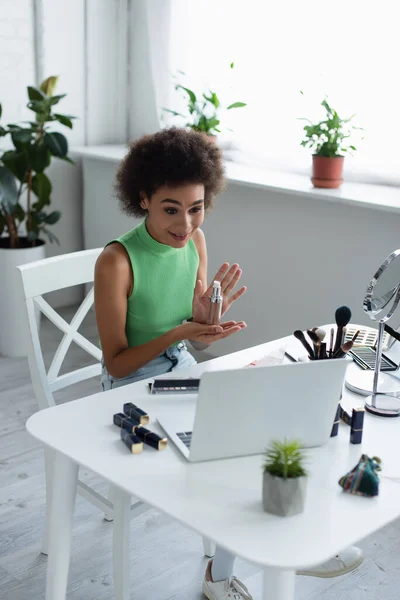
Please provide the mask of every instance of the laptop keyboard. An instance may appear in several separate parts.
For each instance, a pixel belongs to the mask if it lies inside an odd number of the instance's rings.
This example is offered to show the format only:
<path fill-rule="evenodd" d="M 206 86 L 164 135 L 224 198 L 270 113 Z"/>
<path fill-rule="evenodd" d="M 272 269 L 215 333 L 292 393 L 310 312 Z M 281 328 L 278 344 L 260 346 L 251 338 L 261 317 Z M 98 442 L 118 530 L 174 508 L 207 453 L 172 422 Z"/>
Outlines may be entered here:
<path fill-rule="evenodd" d="M 177 435 L 183 443 L 189 450 L 190 447 L 191 440 L 192 434 L 192 432 L 178 432 Z"/>

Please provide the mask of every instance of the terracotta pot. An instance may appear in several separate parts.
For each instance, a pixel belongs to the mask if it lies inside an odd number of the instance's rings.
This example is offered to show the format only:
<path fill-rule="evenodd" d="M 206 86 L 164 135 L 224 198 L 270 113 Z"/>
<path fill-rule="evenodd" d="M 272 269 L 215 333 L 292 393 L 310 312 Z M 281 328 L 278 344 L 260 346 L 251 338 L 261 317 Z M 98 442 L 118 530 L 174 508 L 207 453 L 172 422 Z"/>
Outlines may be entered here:
<path fill-rule="evenodd" d="M 343 181 L 342 175 L 343 167 L 344 157 L 340 156 L 334 157 L 326 157 L 315 155 L 313 155 L 313 167 L 312 182 L 315 188 L 339 188 Z"/>

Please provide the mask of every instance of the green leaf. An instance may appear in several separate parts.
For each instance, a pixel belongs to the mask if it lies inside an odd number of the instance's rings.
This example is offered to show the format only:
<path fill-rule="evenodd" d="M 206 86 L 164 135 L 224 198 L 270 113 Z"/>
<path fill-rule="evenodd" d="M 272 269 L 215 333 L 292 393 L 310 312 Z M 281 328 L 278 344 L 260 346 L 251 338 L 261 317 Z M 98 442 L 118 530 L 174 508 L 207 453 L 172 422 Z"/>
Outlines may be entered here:
<path fill-rule="evenodd" d="M 46 97 L 44 93 L 40 90 L 31 86 L 28 86 L 27 88 L 29 100 L 32 101 L 41 101 L 45 99 Z"/>
<path fill-rule="evenodd" d="M 2 161 L 7 168 L 15 175 L 20 182 L 24 182 L 29 166 L 27 158 L 25 153 L 17 151 L 11 150 L 12 151 L 5 152 L 2 156 Z"/>
<path fill-rule="evenodd" d="M 60 100 L 64 98 L 66 95 L 67 94 L 62 94 L 60 95 L 52 96 L 50 100 L 50 105 L 54 105 L 58 104 Z"/>
<path fill-rule="evenodd" d="M 69 116 L 55 113 L 54 115 L 55 119 L 65 126 L 66 126 L 72 129 L 73 128 L 73 124 L 71 119 L 74 119 L 75 117 L 68 115 Z"/>
<path fill-rule="evenodd" d="M 42 82 L 40 86 L 40 90 L 45 94 L 50 97 L 53 95 L 58 79 L 58 76 L 50 76 Z"/>
<path fill-rule="evenodd" d="M 231 62 L 230 64 L 230 68 L 233 69 L 234 67 L 234 62 Z"/>
<path fill-rule="evenodd" d="M 18 131 L 14 130 L 11 136 L 12 140 L 15 147 L 19 150 L 23 150 L 23 145 L 28 143 L 31 141 L 32 137 L 32 130 L 30 129 L 22 129 L 22 128 Z"/>
<path fill-rule="evenodd" d="M 37 144 L 36 143 L 29 146 L 28 151 L 28 157 L 30 165 L 33 171 L 37 173 L 42 173 L 50 165 L 51 159 L 51 152 L 43 140 L 41 143 Z"/>
<path fill-rule="evenodd" d="M 356 151 L 356 147 L 354 145 L 350 145 L 349 148 L 354 151 Z"/>
<path fill-rule="evenodd" d="M 175 116 L 179 116 L 185 118 L 182 114 L 170 109 L 164 108 L 162 110 L 169 113 L 173 114 Z"/>
<path fill-rule="evenodd" d="M 44 142 L 50 151 L 52 155 L 58 157 L 63 158 L 67 156 L 68 150 L 68 143 L 66 138 L 61 133 L 55 132 L 50 133 L 46 133 L 44 137 Z"/>
<path fill-rule="evenodd" d="M 8 131 L 1 126 L 0 127 L 0 137 L 2 137 L 8 134 Z"/>
<path fill-rule="evenodd" d="M 52 185 L 50 181 L 47 176 L 43 173 L 38 173 L 33 177 L 32 182 L 32 189 L 34 193 L 37 197 L 39 201 L 34 208 L 40 209 L 44 206 L 50 204 L 50 198 L 52 190 Z"/>
<path fill-rule="evenodd" d="M 181 85 L 177 85 L 176 88 L 177 89 L 181 89 L 187 93 L 190 99 L 190 100 L 193 104 L 195 103 L 197 98 L 196 97 L 195 93 L 191 90 Z"/>
<path fill-rule="evenodd" d="M 50 225 L 53 225 L 58 222 L 61 216 L 61 212 L 59 211 L 54 211 L 45 216 L 45 222 Z"/>
<path fill-rule="evenodd" d="M 247 104 L 242 102 L 236 102 L 227 107 L 227 110 L 234 108 L 244 107 L 248 105 Z"/>
<path fill-rule="evenodd" d="M 19 221 L 19 223 L 23 222 L 25 218 L 26 214 L 25 211 L 20 204 L 17 204 L 14 209 L 13 214 L 14 218 Z"/>
<path fill-rule="evenodd" d="M 30 230 L 32 231 L 27 232 L 27 237 L 28 241 L 32 242 L 37 240 L 39 236 L 38 232 L 34 230 Z"/>
<path fill-rule="evenodd" d="M 0 166 L 0 202 L 3 207 L 4 211 L 8 214 L 12 214 L 14 208 L 18 201 L 18 191 L 16 182 L 15 177 L 11 171 L 5 166 Z"/>
<path fill-rule="evenodd" d="M 42 227 L 42 231 L 46 234 L 50 242 L 51 243 L 55 242 L 56 244 L 60 246 L 60 243 L 58 238 L 49 230 L 45 227 Z"/>
<path fill-rule="evenodd" d="M 61 157 L 60 160 L 62 160 L 72 165 L 75 165 L 76 164 L 75 161 L 74 161 L 70 158 L 66 156 L 67 157 Z"/>
<path fill-rule="evenodd" d="M 44 100 L 40 101 L 32 101 L 27 104 L 27 107 L 34 112 L 38 114 L 46 114 L 49 110 L 49 101 L 47 100 Z"/>

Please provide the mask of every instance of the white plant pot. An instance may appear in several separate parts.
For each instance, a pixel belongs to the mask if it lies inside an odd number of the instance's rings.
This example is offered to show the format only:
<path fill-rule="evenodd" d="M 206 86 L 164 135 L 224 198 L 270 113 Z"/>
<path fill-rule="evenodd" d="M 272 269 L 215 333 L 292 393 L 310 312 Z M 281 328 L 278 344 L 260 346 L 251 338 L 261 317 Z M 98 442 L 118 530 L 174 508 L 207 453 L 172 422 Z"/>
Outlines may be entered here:
<path fill-rule="evenodd" d="M 18 266 L 45 258 L 45 244 L 31 248 L 8 249 L 0 247 L 0 355 L 11 357 L 22 357 L 27 355 L 29 337 L 28 323 L 24 299 L 21 276 L 17 267 Z M 40 319 L 39 308 L 36 313 L 37 323 Z"/>
<path fill-rule="evenodd" d="M 264 511 L 270 513 L 280 516 L 292 516 L 303 512 L 304 508 L 306 492 L 307 480 L 306 476 L 284 479 L 280 477 L 274 476 L 267 472 L 263 472 L 263 503 Z"/>

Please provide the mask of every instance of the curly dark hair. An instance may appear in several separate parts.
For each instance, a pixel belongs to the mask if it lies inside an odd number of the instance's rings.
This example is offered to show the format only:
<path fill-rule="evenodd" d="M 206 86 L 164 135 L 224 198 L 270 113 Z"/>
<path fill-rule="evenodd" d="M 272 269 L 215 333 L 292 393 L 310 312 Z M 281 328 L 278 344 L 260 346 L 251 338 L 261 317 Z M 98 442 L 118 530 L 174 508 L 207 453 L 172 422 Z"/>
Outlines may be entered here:
<path fill-rule="evenodd" d="M 143 193 L 150 199 L 159 187 L 166 185 L 176 186 L 188 184 L 203 184 L 205 189 L 205 209 L 212 207 L 214 198 L 224 189 L 225 184 L 224 169 L 222 161 L 222 153 L 215 143 L 202 133 L 177 127 L 172 127 L 150 135 L 145 135 L 131 145 L 129 152 L 122 162 L 117 173 L 116 186 L 116 191 L 124 212 L 137 217 L 144 216 L 147 212 L 140 204 Z"/>

